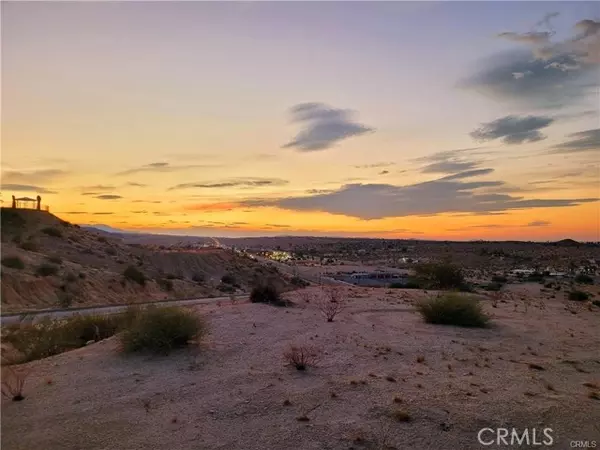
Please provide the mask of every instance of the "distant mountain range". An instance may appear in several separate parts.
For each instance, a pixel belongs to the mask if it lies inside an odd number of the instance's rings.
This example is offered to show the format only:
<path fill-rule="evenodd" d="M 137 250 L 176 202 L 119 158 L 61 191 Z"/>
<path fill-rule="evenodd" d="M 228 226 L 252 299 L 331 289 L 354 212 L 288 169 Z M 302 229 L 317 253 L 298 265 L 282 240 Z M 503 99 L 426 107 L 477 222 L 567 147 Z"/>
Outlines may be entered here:
<path fill-rule="evenodd" d="M 102 224 L 81 224 L 80 226 L 85 229 L 88 229 L 94 231 L 100 231 L 108 233 L 131 234 L 138 234 L 140 233 L 120 229 L 106 225 Z"/>

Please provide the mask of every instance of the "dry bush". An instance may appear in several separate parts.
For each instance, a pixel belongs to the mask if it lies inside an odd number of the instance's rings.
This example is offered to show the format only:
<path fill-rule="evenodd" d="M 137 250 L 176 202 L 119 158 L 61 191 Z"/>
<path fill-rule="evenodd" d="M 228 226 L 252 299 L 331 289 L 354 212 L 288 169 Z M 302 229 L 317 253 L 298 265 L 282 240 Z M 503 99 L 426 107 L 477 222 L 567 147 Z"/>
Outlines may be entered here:
<path fill-rule="evenodd" d="M 21 369 L 19 370 L 11 366 L 2 367 L 2 380 L 1 385 L 2 395 L 14 401 L 20 401 L 24 399 L 23 390 L 28 371 Z"/>
<path fill-rule="evenodd" d="M 331 287 L 322 289 L 322 294 L 319 299 L 318 307 L 322 314 L 324 315 L 328 322 L 333 322 L 334 318 L 344 309 L 345 304 L 342 298 L 340 291 L 334 287 Z"/>
<path fill-rule="evenodd" d="M 304 346 L 296 346 L 292 345 L 283 355 L 288 364 L 294 366 L 297 370 L 302 371 L 306 370 L 307 367 L 314 367 L 318 361 L 318 351 L 314 347 Z"/>

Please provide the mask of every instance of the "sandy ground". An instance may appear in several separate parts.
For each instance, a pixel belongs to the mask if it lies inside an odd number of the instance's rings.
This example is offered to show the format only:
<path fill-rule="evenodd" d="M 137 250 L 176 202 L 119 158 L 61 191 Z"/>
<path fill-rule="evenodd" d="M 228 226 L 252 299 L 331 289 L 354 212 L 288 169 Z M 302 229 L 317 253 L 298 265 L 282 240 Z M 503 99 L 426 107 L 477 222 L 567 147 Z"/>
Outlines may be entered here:
<path fill-rule="evenodd" d="M 526 312 L 521 304 L 516 312 L 512 300 L 493 309 L 487 300 L 486 308 L 493 316 L 495 326 L 481 330 L 424 324 L 410 303 L 423 292 L 362 289 L 348 289 L 348 307 L 331 323 L 325 322 L 313 301 L 308 304 L 298 298 L 298 307 L 285 309 L 245 303 L 202 306 L 195 308 L 209 319 L 212 331 L 204 344 L 163 357 L 120 355 L 117 338 L 110 339 L 81 349 L 29 364 L 31 371 L 23 402 L 2 401 L 2 449 L 86 449 L 90 450 L 181 449 L 358 449 L 394 447 L 400 449 L 444 449 L 517 448 L 509 446 L 481 446 L 476 439 L 480 428 L 552 428 L 553 448 L 568 449 L 572 440 L 600 440 L 600 401 L 587 397 L 591 390 L 582 383 L 600 382 L 600 308 L 580 305 L 567 312 L 563 297 L 547 300 L 542 310 L 533 302 Z M 309 344 L 322 350 L 319 366 L 302 373 L 286 366 L 281 354 L 292 344 Z M 396 422 L 385 414 L 396 409 L 407 411 L 412 421 Z M 528 364 L 534 362 L 546 370 L 533 370 Z M 305 414 L 309 421 L 296 420 Z"/>

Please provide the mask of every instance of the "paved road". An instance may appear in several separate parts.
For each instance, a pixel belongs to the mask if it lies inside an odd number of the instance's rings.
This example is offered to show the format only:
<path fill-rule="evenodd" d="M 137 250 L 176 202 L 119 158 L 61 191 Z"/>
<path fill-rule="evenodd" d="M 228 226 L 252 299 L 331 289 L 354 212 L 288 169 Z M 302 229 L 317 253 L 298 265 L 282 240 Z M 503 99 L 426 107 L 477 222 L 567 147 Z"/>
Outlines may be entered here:
<path fill-rule="evenodd" d="M 115 314 L 121 312 L 131 305 L 104 305 L 102 306 L 66 309 L 60 309 L 33 311 L 27 314 L 29 318 L 35 321 L 45 317 L 49 317 L 55 319 L 67 317 L 76 314 L 86 315 L 99 314 Z M 221 301 L 231 301 L 228 295 L 223 297 L 201 298 L 174 300 L 167 300 L 133 304 L 139 306 L 154 304 L 167 305 L 186 305 L 203 304 Z M 6 325 L 19 322 L 23 316 L 23 314 L 14 313 L 0 316 L 0 325 Z M 237 299 L 248 297 L 248 294 L 235 295 Z"/>

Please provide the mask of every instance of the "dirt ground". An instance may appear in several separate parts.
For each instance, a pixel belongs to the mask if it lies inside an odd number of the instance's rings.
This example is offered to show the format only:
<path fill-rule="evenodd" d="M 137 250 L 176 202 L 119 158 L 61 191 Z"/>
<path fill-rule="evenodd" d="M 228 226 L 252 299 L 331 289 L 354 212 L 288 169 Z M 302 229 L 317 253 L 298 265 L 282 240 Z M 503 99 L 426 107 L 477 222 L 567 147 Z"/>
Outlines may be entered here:
<path fill-rule="evenodd" d="M 422 291 L 382 290 L 348 288 L 346 309 L 331 323 L 327 323 L 312 300 L 307 304 L 301 293 L 294 293 L 297 307 L 282 308 L 246 303 L 199 306 L 195 309 L 208 318 L 212 332 L 203 344 L 162 357 L 120 355 L 116 337 L 78 350 L 28 364 L 31 371 L 25 389 L 26 399 L 20 402 L 2 401 L 2 450 L 32 449 L 57 450 L 216 449 L 255 450 L 276 449 L 442 449 L 516 448 L 479 445 L 476 435 L 481 428 L 536 429 L 550 428 L 555 445 L 546 448 L 568 449 L 572 440 L 600 440 L 600 401 L 588 396 L 594 390 L 583 383 L 600 383 L 600 307 L 578 304 L 566 310 L 562 295 L 542 303 L 530 302 L 527 309 L 511 300 L 493 307 L 488 299 L 484 308 L 493 316 L 493 327 L 483 330 L 425 324 L 412 306 L 417 297 L 425 295 Z M 284 364 L 283 353 L 292 344 L 308 344 L 320 350 L 319 365 L 302 373 Z M 399 409 L 407 413 L 411 420 L 401 423 L 388 416 Z"/>

